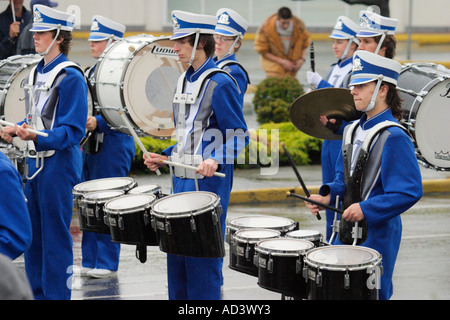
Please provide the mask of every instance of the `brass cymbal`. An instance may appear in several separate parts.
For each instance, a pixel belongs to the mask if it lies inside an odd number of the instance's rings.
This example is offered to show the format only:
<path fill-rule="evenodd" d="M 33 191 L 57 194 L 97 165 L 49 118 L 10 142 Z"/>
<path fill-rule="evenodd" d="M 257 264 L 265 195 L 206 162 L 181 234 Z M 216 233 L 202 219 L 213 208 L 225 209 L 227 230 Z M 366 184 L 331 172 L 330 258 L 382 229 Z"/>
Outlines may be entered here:
<path fill-rule="evenodd" d="M 342 135 L 338 135 L 333 132 L 322 124 L 319 119 L 321 115 L 325 115 L 344 119 L 350 121 L 358 119 L 360 116 L 355 108 L 353 98 L 349 89 L 339 88 L 324 88 L 312 91 L 297 98 L 290 106 L 290 119 L 297 129 L 311 136 L 322 139 L 333 140 L 338 140 L 342 139 Z"/>

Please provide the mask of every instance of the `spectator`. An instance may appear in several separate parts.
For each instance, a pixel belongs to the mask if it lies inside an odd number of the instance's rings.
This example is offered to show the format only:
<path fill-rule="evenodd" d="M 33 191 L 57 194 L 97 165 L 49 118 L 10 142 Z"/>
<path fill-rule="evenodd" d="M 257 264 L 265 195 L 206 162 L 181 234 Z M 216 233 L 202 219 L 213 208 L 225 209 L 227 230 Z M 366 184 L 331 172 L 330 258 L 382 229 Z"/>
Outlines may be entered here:
<path fill-rule="evenodd" d="M 286 7 L 278 9 L 278 13 L 271 15 L 258 30 L 255 39 L 254 48 L 260 55 L 261 66 L 266 73 L 266 77 L 283 77 L 288 75 L 294 77 L 302 66 L 305 60 L 306 50 L 310 43 L 310 35 L 305 26 L 304 22 L 293 15 L 290 9 Z"/>

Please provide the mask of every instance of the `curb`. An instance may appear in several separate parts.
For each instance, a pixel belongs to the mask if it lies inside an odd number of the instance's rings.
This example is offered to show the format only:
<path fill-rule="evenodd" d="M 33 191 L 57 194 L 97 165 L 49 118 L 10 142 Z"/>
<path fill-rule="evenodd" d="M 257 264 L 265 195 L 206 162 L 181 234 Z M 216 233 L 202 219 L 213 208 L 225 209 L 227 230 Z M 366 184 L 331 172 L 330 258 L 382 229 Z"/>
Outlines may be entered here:
<path fill-rule="evenodd" d="M 303 190 L 299 187 L 292 187 L 290 188 L 272 188 L 248 190 L 239 190 L 231 192 L 229 204 L 246 204 L 270 202 L 277 202 L 286 201 L 287 197 L 287 192 L 293 190 L 294 193 L 305 196 Z M 434 180 L 429 180 L 423 181 L 423 194 L 442 193 L 450 193 L 450 179 L 438 179 Z M 311 194 L 317 194 L 320 186 L 312 186 L 307 188 L 309 189 Z"/>

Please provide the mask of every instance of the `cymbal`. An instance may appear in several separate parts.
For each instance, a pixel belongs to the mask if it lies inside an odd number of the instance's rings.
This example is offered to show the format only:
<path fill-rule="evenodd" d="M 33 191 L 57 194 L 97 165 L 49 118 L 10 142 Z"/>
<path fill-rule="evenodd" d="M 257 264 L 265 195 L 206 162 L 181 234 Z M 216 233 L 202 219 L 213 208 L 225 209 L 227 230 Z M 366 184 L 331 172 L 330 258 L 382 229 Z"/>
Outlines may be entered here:
<path fill-rule="evenodd" d="M 353 99 L 349 89 L 339 88 L 324 88 L 312 91 L 297 98 L 290 106 L 290 119 L 296 128 L 308 135 L 322 139 L 331 140 L 338 140 L 342 139 L 342 135 L 335 134 L 321 123 L 319 119 L 321 115 L 332 116 L 350 121 L 358 119 L 360 116 L 356 111 Z"/>

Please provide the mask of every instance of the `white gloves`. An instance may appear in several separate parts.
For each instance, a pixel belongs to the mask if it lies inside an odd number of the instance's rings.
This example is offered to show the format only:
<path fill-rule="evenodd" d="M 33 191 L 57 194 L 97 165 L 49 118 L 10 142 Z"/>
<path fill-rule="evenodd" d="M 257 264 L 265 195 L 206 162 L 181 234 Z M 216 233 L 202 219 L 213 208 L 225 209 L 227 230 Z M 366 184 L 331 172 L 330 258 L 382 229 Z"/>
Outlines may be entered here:
<path fill-rule="evenodd" d="M 309 84 L 315 87 L 317 87 L 319 84 L 323 79 L 321 75 L 316 72 L 308 71 L 307 72 L 307 80 Z"/>

